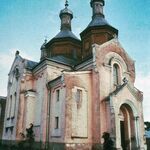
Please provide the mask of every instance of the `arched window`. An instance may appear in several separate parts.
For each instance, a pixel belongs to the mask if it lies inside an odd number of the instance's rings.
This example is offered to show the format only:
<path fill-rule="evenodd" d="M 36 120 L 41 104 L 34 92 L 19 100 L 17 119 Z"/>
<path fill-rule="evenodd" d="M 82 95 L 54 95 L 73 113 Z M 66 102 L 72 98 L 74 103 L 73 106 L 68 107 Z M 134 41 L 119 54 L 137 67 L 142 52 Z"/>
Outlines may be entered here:
<path fill-rule="evenodd" d="M 118 64 L 114 64 L 113 67 L 113 81 L 114 85 L 119 85 L 120 79 L 120 72 Z"/>
<path fill-rule="evenodd" d="M 19 70 L 16 66 L 15 71 L 15 73 L 14 71 L 16 79 L 18 80 L 18 79 L 20 75 Z"/>

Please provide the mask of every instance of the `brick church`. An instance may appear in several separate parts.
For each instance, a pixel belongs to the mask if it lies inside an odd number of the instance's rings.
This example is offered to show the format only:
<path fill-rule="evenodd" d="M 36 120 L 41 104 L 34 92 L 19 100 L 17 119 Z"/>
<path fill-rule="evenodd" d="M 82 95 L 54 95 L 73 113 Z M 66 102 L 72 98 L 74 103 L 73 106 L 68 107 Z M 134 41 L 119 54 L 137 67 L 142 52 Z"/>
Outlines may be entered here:
<path fill-rule="evenodd" d="M 3 140 L 16 141 L 22 140 L 20 134 L 26 132 L 26 128 L 32 123 L 33 125 L 36 142 L 41 142 L 52 149 L 61 145 L 67 150 L 91 149 L 97 146 L 102 147 L 103 143 L 102 136 L 104 132 L 108 132 L 114 142 L 114 147 L 119 150 L 136 150 L 145 148 L 143 110 L 142 106 L 143 98 L 143 93 L 134 87 L 135 77 L 135 65 L 133 60 L 123 48 L 118 40 L 118 30 L 107 22 L 103 12 L 103 8 L 105 4 L 105 0 L 91 0 L 90 3 L 93 14 L 91 22 L 87 26 L 80 34 L 80 39 L 72 32 L 71 23 L 73 16 L 73 12 L 69 9 L 68 0 L 65 4 L 65 8 L 61 10 L 59 15 L 61 22 L 61 27 L 60 32 L 49 41 L 45 40 L 44 44 L 41 47 L 41 58 L 39 62 L 35 62 L 21 57 L 18 50 L 9 73 L 8 84 L 8 88 L 3 135 Z"/>

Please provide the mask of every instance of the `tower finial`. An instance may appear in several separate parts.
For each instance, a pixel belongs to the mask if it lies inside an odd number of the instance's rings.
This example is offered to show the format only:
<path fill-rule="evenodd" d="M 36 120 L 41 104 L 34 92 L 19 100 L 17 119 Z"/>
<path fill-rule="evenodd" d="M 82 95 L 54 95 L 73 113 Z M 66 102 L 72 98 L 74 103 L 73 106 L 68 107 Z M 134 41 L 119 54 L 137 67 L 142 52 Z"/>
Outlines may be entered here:
<path fill-rule="evenodd" d="M 69 5 L 68 2 L 68 0 L 66 0 L 65 5 L 66 9 Z"/>
<path fill-rule="evenodd" d="M 48 36 L 45 36 L 45 41 L 44 39 L 45 43 L 47 43 L 47 40 Z"/>
<path fill-rule="evenodd" d="M 103 9 L 103 8 L 105 4 L 105 0 L 91 0 L 91 2 L 90 3 L 93 10 L 93 18 L 96 16 L 100 16 L 104 18 Z"/>
<path fill-rule="evenodd" d="M 73 17 L 73 13 L 69 8 L 68 10 L 69 3 L 68 5 L 68 0 L 65 0 L 65 8 L 64 9 L 60 11 L 60 16 L 59 14 L 61 21 L 61 30 L 70 30 L 71 32 L 71 21 Z"/>

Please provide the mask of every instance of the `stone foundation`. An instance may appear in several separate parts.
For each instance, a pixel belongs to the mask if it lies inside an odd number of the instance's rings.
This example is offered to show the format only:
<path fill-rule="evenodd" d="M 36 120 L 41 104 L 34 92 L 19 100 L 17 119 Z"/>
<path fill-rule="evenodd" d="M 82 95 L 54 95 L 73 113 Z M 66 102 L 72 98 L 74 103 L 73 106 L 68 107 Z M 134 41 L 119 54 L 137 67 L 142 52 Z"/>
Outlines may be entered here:
<path fill-rule="evenodd" d="M 41 150 L 102 150 L 102 145 L 98 144 L 90 144 L 86 143 L 88 144 L 82 143 L 70 143 L 66 144 L 62 143 L 47 143 L 37 142 L 31 143 L 33 144 L 23 141 L 0 141 L 0 150 L 6 149 L 10 148 L 8 149 L 13 149 L 13 148 L 18 150 L 23 149 Z"/>
<path fill-rule="evenodd" d="M 102 145 L 98 144 L 89 144 L 79 143 L 77 144 L 65 144 L 65 150 L 102 150 Z"/>

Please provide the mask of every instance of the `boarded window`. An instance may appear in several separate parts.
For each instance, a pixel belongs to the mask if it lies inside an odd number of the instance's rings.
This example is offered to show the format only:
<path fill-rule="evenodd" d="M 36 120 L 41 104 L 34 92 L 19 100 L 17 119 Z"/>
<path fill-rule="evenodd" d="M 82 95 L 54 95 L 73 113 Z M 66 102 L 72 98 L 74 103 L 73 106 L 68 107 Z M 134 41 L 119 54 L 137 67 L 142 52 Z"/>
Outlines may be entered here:
<path fill-rule="evenodd" d="M 86 138 L 88 134 L 87 130 L 88 120 L 88 101 L 87 92 L 84 88 L 78 87 L 74 87 L 72 90 L 72 137 L 79 137 Z"/>

